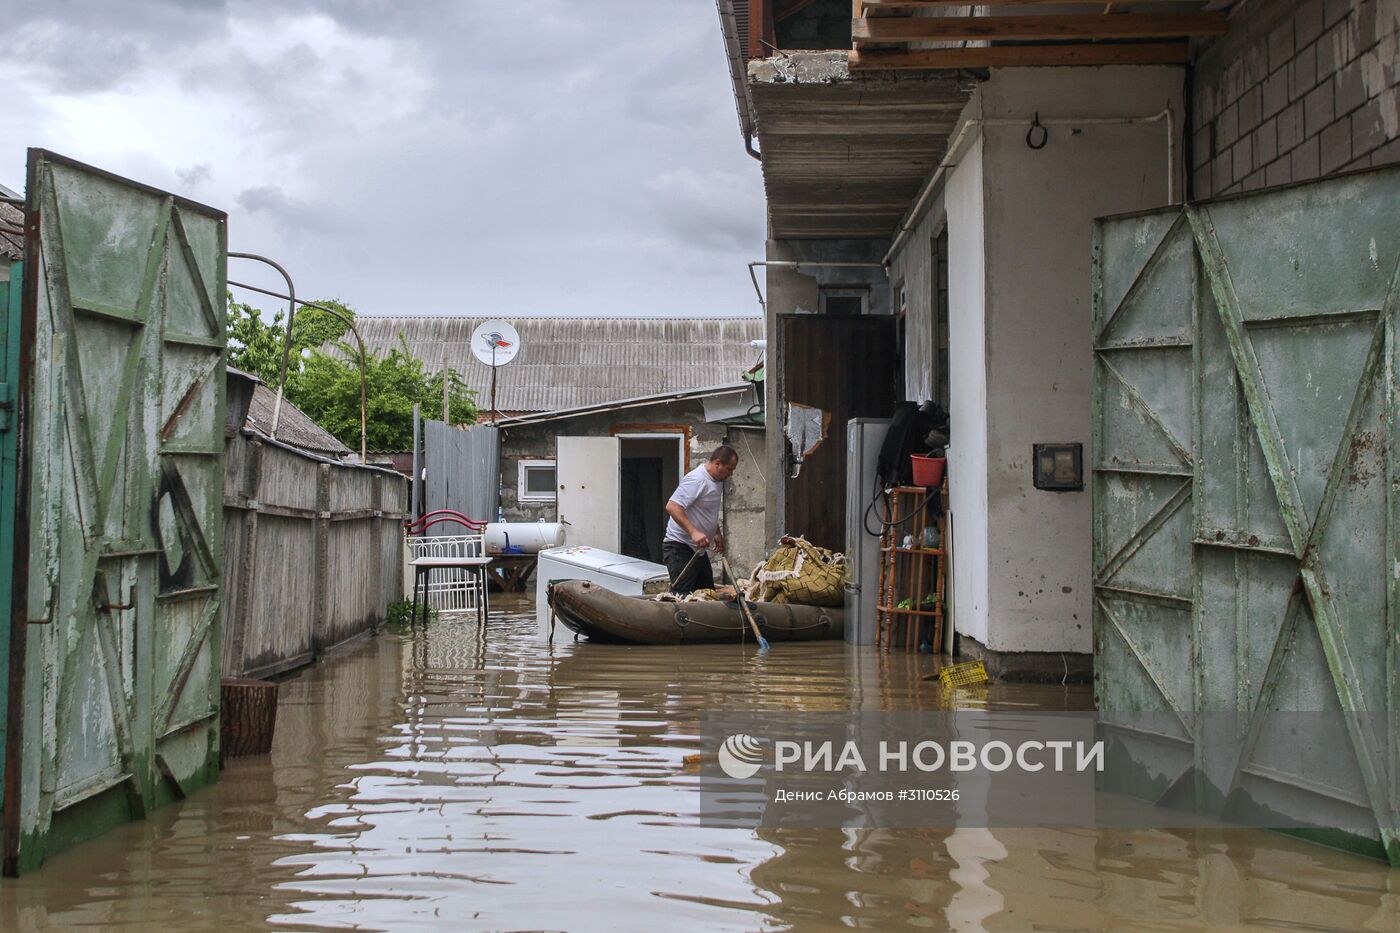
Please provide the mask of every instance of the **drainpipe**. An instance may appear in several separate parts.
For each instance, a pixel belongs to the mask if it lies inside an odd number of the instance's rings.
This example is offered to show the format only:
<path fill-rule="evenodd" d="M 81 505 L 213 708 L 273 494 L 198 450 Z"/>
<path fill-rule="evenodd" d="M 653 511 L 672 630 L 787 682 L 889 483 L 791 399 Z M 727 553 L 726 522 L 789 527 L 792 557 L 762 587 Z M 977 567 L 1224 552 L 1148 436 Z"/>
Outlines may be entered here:
<path fill-rule="evenodd" d="M 766 314 L 766 301 L 758 283 L 756 275 L 756 267 L 790 269 L 796 271 L 803 267 L 824 268 L 876 268 L 885 269 L 889 262 L 850 262 L 828 261 L 755 261 L 747 264 L 751 280 L 761 307 Z"/>
<path fill-rule="evenodd" d="M 716 0 L 726 55 L 729 61 L 729 67 L 734 96 L 746 153 L 760 163 L 763 157 L 754 147 L 753 140 L 754 132 L 749 113 L 746 84 L 747 53 L 744 43 L 737 34 L 737 19 L 733 6 L 733 0 Z"/>
<path fill-rule="evenodd" d="M 956 165 L 959 154 L 972 128 L 992 127 L 1027 126 L 1025 119 L 987 119 L 977 118 L 964 122 L 950 144 L 944 157 L 926 183 L 900 225 L 896 237 L 881 264 L 888 267 L 904 242 L 921 219 L 927 202 L 936 190 L 946 170 Z M 1135 117 L 1100 117 L 1039 119 L 1038 115 L 1030 125 L 1043 127 L 1147 124 L 1165 120 L 1167 132 L 1167 199 L 1169 204 L 1176 204 L 1176 138 L 1174 113 L 1169 103 L 1163 110 L 1151 115 Z"/>

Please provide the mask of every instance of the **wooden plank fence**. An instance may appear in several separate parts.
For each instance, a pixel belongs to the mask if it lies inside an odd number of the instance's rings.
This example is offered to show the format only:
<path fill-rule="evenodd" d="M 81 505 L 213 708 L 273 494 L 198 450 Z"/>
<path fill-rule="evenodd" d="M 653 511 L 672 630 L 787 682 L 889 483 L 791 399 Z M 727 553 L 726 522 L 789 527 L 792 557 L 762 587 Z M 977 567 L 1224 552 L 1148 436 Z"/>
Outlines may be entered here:
<path fill-rule="evenodd" d="M 323 653 L 382 624 L 388 603 L 403 597 L 403 522 L 408 510 L 407 478 L 391 470 L 323 459 L 244 429 L 226 439 L 224 515 L 226 597 L 221 670 L 228 677 L 266 677 L 312 662 Z"/>

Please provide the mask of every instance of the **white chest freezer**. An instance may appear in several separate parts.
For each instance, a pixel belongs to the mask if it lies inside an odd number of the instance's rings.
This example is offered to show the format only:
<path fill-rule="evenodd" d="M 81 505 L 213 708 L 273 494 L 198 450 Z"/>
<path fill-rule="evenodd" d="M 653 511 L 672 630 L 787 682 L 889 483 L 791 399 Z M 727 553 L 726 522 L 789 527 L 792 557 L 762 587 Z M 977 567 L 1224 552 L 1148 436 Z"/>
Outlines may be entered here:
<path fill-rule="evenodd" d="M 580 545 L 539 551 L 535 575 L 536 585 L 537 631 L 542 638 L 549 638 L 550 612 L 546 592 L 550 582 L 557 580 L 587 580 L 614 592 L 626 595 L 651 595 L 668 591 L 670 586 L 668 573 L 664 565 L 614 553 L 593 547 Z"/>

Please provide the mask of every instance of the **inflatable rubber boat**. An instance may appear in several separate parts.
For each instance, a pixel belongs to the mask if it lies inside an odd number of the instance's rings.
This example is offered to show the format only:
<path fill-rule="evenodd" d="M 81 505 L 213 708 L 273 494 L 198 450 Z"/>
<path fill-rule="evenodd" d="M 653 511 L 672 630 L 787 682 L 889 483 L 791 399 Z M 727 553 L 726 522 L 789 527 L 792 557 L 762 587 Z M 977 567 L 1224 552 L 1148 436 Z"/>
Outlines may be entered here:
<path fill-rule="evenodd" d="M 638 644 L 670 644 L 753 641 L 753 634 L 744 619 L 737 601 L 703 601 L 681 602 L 656 601 L 648 597 L 625 596 L 588 581 L 571 580 L 553 583 L 548 589 L 548 601 L 555 620 L 568 629 L 595 641 Z M 806 641 L 843 638 L 844 627 L 843 609 L 769 602 L 749 603 L 761 633 L 771 642 Z"/>

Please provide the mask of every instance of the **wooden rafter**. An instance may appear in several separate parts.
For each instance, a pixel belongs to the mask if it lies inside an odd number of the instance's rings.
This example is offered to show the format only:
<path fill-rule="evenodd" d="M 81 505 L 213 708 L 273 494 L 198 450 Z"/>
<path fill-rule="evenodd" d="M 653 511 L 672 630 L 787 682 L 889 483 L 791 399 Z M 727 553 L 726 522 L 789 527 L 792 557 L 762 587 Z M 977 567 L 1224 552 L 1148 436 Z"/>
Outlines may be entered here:
<path fill-rule="evenodd" d="M 916 50 L 857 50 L 850 53 L 849 64 L 850 70 L 955 69 L 1034 66 L 1174 65 L 1187 62 L 1189 46 L 1185 41 L 1164 43 L 1023 45 Z"/>
<path fill-rule="evenodd" d="M 987 0 L 974 4 L 953 0 L 853 0 L 852 49 L 849 60 L 851 70 L 924 70 L 1035 66 L 1174 65 L 1188 61 L 1187 39 L 1222 35 L 1229 30 L 1224 14 L 1199 10 L 1192 12 L 1151 12 L 1166 0 Z M 1008 16 L 986 8 L 1051 5 L 1061 8 L 1038 16 L 1012 10 Z M 949 43 L 949 48 L 901 48 L 913 43 Z M 922 10 L 947 12 L 938 16 L 906 15 Z M 1079 12 L 1064 13 L 1064 8 L 1078 8 Z"/>
<path fill-rule="evenodd" d="M 1126 13 L 1111 15 L 1019 15 L 972 17 L 900 17 L 860 18 L 853 21 L 853 39 L 856 44 L 951 40 L 1080 40 L 1181 38 L 1224 34 L 1228 27 L 1225 17 L 1218 13 Z"/>
<path fill-rule="evenodd" d="M 1046 5 L 1067 6 L 1076 5 L 1088 7 L 1095 7 L 1102 11 L 1105 7 L 1126 4 L 1137 6 L 1151 5 L 1155 3 L 1180 2 L 1180 0 L 1119 0 L 1115 3 L 1111 3 L 1106 0 L 977 0 L 976 6 L 1014 6 Z M 854 0 L 859 15 L 860 10 L 934 9 L 958 6 L 973 6 L 966 0 Z M 1205 0 L 1194 0 L 1203 4 Z"/>

